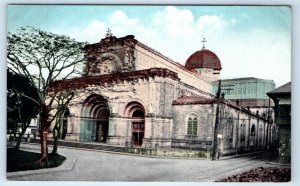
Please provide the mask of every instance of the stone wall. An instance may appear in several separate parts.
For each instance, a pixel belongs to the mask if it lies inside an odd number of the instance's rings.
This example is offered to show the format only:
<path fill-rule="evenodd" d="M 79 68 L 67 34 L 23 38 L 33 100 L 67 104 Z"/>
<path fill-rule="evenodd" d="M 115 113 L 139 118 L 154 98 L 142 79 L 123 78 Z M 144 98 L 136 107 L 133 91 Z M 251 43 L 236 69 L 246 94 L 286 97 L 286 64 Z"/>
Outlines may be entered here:
<path fill-rule="evenodd" d="M 272 145 L 275 145 L 277 138 L 277 134 L 272 133 L 273 124 L 249 111 L 240 109 L 240 108 L 224 104 L 220 104 L 219 137 L 219 149 L 220 155 L 234 154 L 262 150 Z M 201 104 L 179 105 L 173 105 L 173 113 L 174 123 L 172 136 L 173 146 L 185 148 L 197 148 L 201 150 L 212 148 L 214 132 L 214 128 L 216 115 L 216 103 L 212 104 Z M 187 134 L 188 119 L 190 115 L 195 115 L 198 119 L 197 132 L 197 136 L 190 137 Z"/>
<path fill-rule="evenodd" d="M 86 141 L 92 141 L 96 139 L 95 133 L 97 129 L 95 127 L 97 120 L 93 114 L 97 105 L 92 103 L 88 106 L 84 103 L 93 96 L 100 97 L 93 99 L 95 103 L 98 99 L 103 99 L 110 113 L 108 121 L 109 122 L 108 137 L 107 144 L 124 145 L 126 140 L 130 142 L 132 133 L 131 119 L 127 112 L 127 108 L 130 103 L 139 103 L 143 108 L 145 117 L 145 121 L 144 145 L 151 145 L 158 142 L 162 145 L 170 146 L 171 133 L 173 125 L 172 112 L 172 101 L 177 98 L 178 90 L 185 86 L 178 84 L 178 80 L 167 77 L 154 76 L 145 73 L 145 76 L 133 76 L 132 78 L 119 80 L 116 78 L 109 81 L 97 84 L 98 85 L 93 84 L 89 85 L 85 84 L 76 89 L 76 95 L 69 105 L 70 116 L 68 118 L 67 140 Z M 82 130 L 87 127 L 87 138 L 82 136 Z M 79 86 L 75 81 L 73 86 Z M 189 87 L 185 87 L 185 89 L 189 89 Z"/>
<path fill-rule="evenodd" d="M 178 73 L 178 76 L 182 82 L 186 84 L 194 87 L 207 93 L 212 93 L 212 84 L 208 79 L 204 79 L 206 78 L 201 76 L 186 69 L 182 66 L 170 60 L 165 59 L 147 49 L 146 48 L 139 45 L 136 45 L 135 50 L 136 61 L 135 62 L 136 70 L 139 70 L 152 68 L 156 67 L 161 68 L 166 68 L 174 72 Z"/>

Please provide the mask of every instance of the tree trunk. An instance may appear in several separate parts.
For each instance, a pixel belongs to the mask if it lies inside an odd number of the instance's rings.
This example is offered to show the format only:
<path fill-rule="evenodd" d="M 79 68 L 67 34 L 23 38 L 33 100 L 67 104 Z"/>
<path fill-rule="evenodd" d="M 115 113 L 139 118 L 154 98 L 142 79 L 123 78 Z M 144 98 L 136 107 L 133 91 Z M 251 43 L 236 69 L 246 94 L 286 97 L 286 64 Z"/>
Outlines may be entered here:
<path fill-rule="evenodd" d="M 48 160 L 48 143 L 47 139 L 48 135 L 48 131 L 43 131 L 40 133 L 41 143 L 41 157 L 39 161 L 40 162 L 47 162 Z"/>
<path fill-rule="evenodd" d="M 15 147 L 13 147 L 17 150 L 19 150 L 21 141 L 22 139 L 23 134 L 24 136 L 25 130 L 22 130 L 18 137 L 18 139 Z"/>
<path fill-rule="evenodd" d="M 54 128 L 53 129 L 53 139 L 54 139 L 53 143 L 53 147 L 52 154 L 57 154 L 58 145 L 58 141 L 61 136 L 61 132 L 60 131 L 61 126 L 62 112 L 63 114 L 62 110 L 59 110 L 58 113 L 57 119 L 56 119 Z"/>
<path fill-rule="evenodd" d="M 50 117 L 49 119 L 50 113 L 50 109 L 45 105 L 43 105 L 41 115 L 41 127 L 40 131 L 41 147 L 41 157 L 39 161 L 40 163 L 43 162 L 47 162 L 48 160 L 48 130 L 50 126 Z"/>
<path fill-rule="evenodd" d="M 53 148 L 51 153 L 53 154 L 57 154 L 58 144 L 58 137 L 55 137 L 53 143 Z"/>
<path fill-rule="evenodd" d="M 22 137 L 24 135 L 20 134 L 19 135 L 16 146 L 14 148 L 17 150 L 21 149 L 20 148 Z"/>
<path fill-rule="evenodd" d="M 21 129 L 22 129 L 20 134 L 19 135 L 16 146 L 14 148 L 18 150 L 19 150 L 22 138 L 26 131 L 26 130 L 30 124 L 30 121 L 32 120 L 27 121 L 29 122 L 22 123 L 22 125 Z"/>
<path fill-rule="evenodd" d="M 52 154 L 57 154 L 58 144 L 58 142 L 60 134 L 59 129 L 56 127 L 54 127 L 53 133 L 53 137 L 54 141 L 53 142 L 53 147 Z"/>

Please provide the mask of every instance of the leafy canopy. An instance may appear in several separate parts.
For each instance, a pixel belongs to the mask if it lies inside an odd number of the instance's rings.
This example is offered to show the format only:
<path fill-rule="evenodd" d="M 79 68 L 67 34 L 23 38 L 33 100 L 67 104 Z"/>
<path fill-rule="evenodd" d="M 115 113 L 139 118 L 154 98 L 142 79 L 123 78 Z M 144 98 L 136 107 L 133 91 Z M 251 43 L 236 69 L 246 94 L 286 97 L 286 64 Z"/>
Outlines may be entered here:
<path fill-rule="evenodd" d="M 46 101 L 45 95 L 47 94 L 47 87 L 56 80 L 61 80 L 71 78 L 82 74 L 82 69 L 85 56 L 83 50 L 85 43 L 75 41 L 75 40 L 63 35 L 59 35 L 51 33 L 32 27 L 21 27 L 17 33 L 8 33 L 7 40 L 7 65 L 9 70 L 28 78 L 30 84 L 38 90 L 39 96 L 39 103 L 42 104 Z"/>
<path fill-rule="evenodd" d="M 37 115 L 39 111 L 38 105 L 36 104 L 35 100 L 37 100 L 38 96 L 36 88 L 35 88 L 29 84 L 29 80 L 25 77 L 18 74 L 14 74 L 7 70 L 7 126 L 8 132 L 16 132 L 20 128 L 26 128 L 29 124 L 31 119 Z"/>

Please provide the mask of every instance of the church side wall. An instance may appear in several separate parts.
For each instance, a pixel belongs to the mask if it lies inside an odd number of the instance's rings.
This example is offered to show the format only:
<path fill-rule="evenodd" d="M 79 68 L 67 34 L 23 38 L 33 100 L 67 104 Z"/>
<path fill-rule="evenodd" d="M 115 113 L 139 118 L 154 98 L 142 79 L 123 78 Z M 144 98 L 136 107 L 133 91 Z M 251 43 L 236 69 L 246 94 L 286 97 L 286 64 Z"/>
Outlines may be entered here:
<path fill-rule="evenodd" d="M 272 135 L 272 129 L 274 125 L 259 117 L 253 114 L 248 113 L 237 108 L 233 108 L 224 104 L 220 104 L 219 137 L 219 152 L 221 156 L 226 155 L 262 150 L 274 143 L 276 140 L 276 135 Z M 173 105 L 173 111 L 174 124 L 172 134 L 172 146 L 176 147 L 201 149 L 202 150 L 212 149 L 213 142 L 216 108 L 216 104 L 191 104 L 189 105 Z M 197 127 L 197 136 L 192 137 L 188 135 L 188 120 L 191 115 L 196 116 L 198 120 Z"/>
<path fill-rule="evenodd" d="M 208 93 L 212 93 L 212 83 L 197 75 L 192 73 L 187 70 L 185 70 L 170 62 L 165 60 L 160 57 L 141 47 L 137 45 L 136 48 L 136 59 L 135 64 L 136 70 L 140 70 L 158 67 L 159 68 L 166 68 L 174 72 L 178 73 L 178 77 L 182 80 L 181 81 L 191 86 L 195 87 Z"/>
<path fill-rule="evenodd" d="M 222 137 L 220 143 L 221 154 L 225 155 L 230 154 L 249 152 L 255 151 L 262 150 L 266 148 L 268 143 L 271 143 L 271 139 L 267 139 L 270 134 L 270 130 L 274 124 L 267 121 L 263 118 L 248 111 L 241 110 L 224 104 L 220 106 L 220 125 L 219 125 Z"/>
<path fill-rule="evenodd" d="M 215 109 L 214 105 L 210 104 L 203 105 L 173 105 L 173 113 L 174 123 L 172 135 L 172 145 L 175 147 L 182 147 L 189 148 L 190 146 L 193 148 L 199 148 L 204 150 L 212 145 L 213 137 L 213 128 L 215 120 Z M 188 118 L 194 115 L 197 119 L 197 136 L 189 136 L 187 131 L 188 129 Z M 188 144 L 190 141 L 194 141 L 192 145 Z"/>

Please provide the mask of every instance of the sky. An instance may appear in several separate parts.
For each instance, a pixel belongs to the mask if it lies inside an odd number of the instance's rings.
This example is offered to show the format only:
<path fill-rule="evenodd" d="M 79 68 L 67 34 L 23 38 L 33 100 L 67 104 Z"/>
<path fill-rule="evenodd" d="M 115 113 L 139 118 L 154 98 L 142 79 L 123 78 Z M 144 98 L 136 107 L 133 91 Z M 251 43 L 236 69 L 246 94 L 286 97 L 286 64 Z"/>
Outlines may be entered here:
<path fill-rule="evenodd" d="M 207 41 L 205 47 L 215 53 L 221 61 L 222 66 L 221 77 L 223 79 L 246 77 L 253 77 L 274 80 L 277 87 L 291 81 L 291 9 L 287 6 L 150 6 L 132 5 L 128 6 L 104 5 L 9 5 L 7 9 L 7 32 L 16 32 L 21 26 L 33 26 L 54 33 L 66 35 L 79 41 L 86 41 L 90 43 L 99 42 L 105 35 L 108 27 L 116 37 L 121 37 L 134 34 L 136 39 L 153 48 L 175 61 L 184 65 L 189 56 L 203 47 L 201 41 L 204 36 Z"/>

